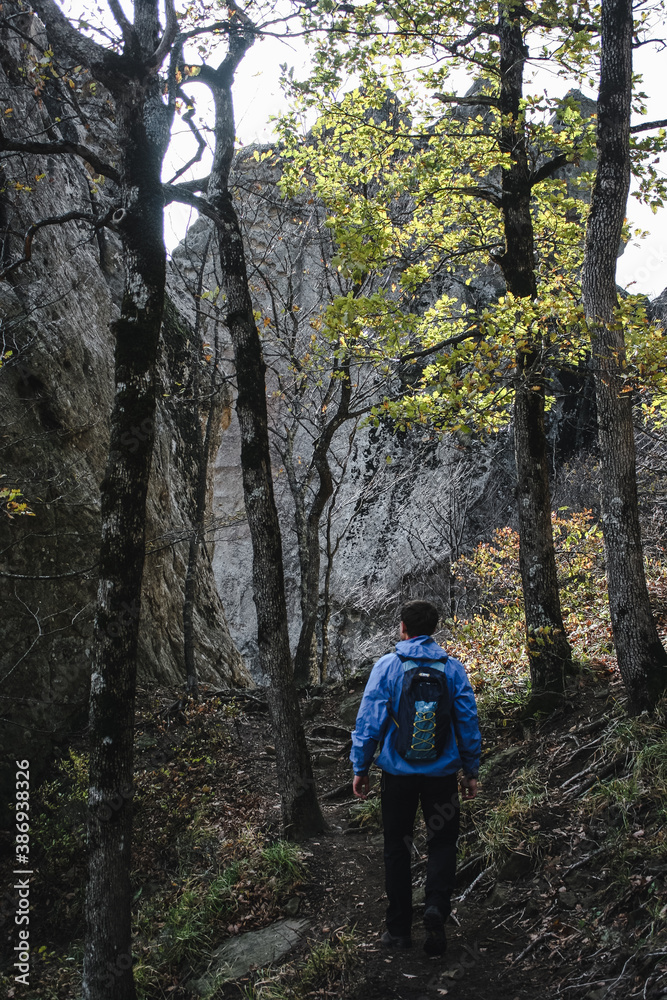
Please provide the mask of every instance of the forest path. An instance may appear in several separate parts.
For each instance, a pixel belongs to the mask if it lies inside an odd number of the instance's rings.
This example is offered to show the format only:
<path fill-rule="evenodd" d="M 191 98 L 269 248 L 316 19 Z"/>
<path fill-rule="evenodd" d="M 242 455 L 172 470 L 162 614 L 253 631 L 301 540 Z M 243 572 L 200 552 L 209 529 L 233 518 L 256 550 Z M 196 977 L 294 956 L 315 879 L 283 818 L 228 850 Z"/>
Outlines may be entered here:
<path fill-rule="evenodd" d="M 349 833 L 349 829 L 342 833 L 338 830 L 308 846 L 314 856 L 311 868 L 320 880 L 322 892 L 316 894 L 326 918 L 319 929 L 323 934 L 353 924 L 358 945 L 355 963 L 348 973 L 344 996 L 361 1000 L 380 1000 L 384 998 L 407 1000 L 445 996 L 491 1000 L 498 997 L 537 998 L 544 988 L 530 977 L 520 985 L 515 975 L 511 993 L 506 987 L 507 970 L 513 954 L 523 946 L 521 940 L 509 941 L 510 935 L 500 930 L 496 935 L 478 911 L 463 904 L 456 908 L 447 925 L 448 950 L 444 957 L 429 957 L 421 950 L 425 935 L 421 921 L 422 905 L 415 904 L 412 949 L 405 951 L 389 951 L 380 944 L 379 937 L 385 928 L 384 919 L 386 905 L 381 833 Z M 326 810 L 328 821 L 337 826 L 349 810 L 349 806 Z"/>
<path fill-rule="evenodd" d="M 384 890 L 383 841 L 381 830 L 350 826 L 350 803 L 325 807 L 325 816 L 331 828 L 327 834 L 307 844 L 307 850 L 313 854 L 310 869 L 316 880 L 307 888 L 308 910 L 319 915 L 313 929 L 323 936 L 353 925 L 358 951 L 345 979 L 344 992 L 336 995 L 357 1000 L 419 1000 L 445 996 L 486 1000 L 529 1000 L 548 995 L 549 982 L 536 971 L 519 971 L 512 966 L 512 961 L 528 943 L 526 935 L 494 926 L 505 921 L 482 903 L 454 903 L 454 913 L 447 923 L 448 952 L 443 957 L 429 957 L 423 951 L 424 932 L 421 919 L 423 908 L 419 884 L 424 871 L 425 854 L 422 850 L 413 867 L 415 905 L 413 928 L 413 947 L 409 950 L 389 951 L 380 944 L 379 938 L 385 927 L 386 896 Z M 482 885 L 482 899 L 490 895 L 495 878 Z M 456 889 L 459 894 L 465 890 L 465 882 Z M 424 848 L 422 831 L 420 847 Z"/>

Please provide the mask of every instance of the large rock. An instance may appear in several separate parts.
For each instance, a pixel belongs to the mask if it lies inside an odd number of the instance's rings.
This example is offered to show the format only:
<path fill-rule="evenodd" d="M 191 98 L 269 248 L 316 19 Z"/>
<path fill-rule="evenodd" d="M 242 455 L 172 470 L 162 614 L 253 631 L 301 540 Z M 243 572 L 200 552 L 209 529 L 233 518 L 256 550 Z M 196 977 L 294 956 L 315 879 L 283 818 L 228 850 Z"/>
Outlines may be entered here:
<path fill-rule="evenodd" d="M 359 709 L 363 696 L 363 692 L 359 692 L 348 696 L 340 704 L 337 711 L 338 718 L 348 727 L 350 731 L 354 728 Z"/>
<path fill-rule="evenodd" d="M 662 326 L 663 330 L 667 330 L 667 287 L 657 297 L 650 302 L 648 309 L 649 318 L 657 322 Z"/>
<path fill-rule="evenodd" d="M 240 978 L 253 969 L 268 966 L 278 961 L 290 952 L 298 944 L 309 925 L 309 921 L 305 919 L 284 919 L 259 930 L 249 932 L 229 939 L 212 952 L 208 971 L 205 976 L 191 984 L 193 991 L 200 995 L 207 995 L 214 985 Z"/>
<path fill-rule="evenodd" d="M 330 672 L 346 676 L 394 644 L 401 603 L 412 596 L 433 600 L 447 616 L 457 611 L 457 594 L 451 592 L 451 560 L 515 516 L 515 478 L 511 431 L 480 441 L 466 433 L 440 436 L 424 425 L 398 434 L 384 421 L 375 426 L 343 424 L 331 440 L 331 470 L 338 487 L 327 536 L 326 514 L 321 523 L 321 593 L 324 589 L 327 549 L 336 549 L 328 582 Z M 282 530 L 290 639 L 295 649 L 301 622 L 294 483 L 309 501 L 318 486 L 318 475 L 309 469 L 313 447 L 338 397 L 327 392 L 333 346 L 320 341 L 323 363 L 306 390 L 298 379 L 316 345 L 322 311 L 335 293 L 355 296 L 353 281 L 340 277 L 326 225 L 326 211 L 307 193 L 286 201 L 279 187 L 282 168 L 279 148 L 251 147 L 238 154 L 233 169 L 237 206 L 244 231 L 253 295 L 269 371 L 268 400 L 274 447 L 274 484 Z M 220 530 L 213 563 L 219 587 L 224 592 L 231 632 L 255 675 L 259 678 L 255 614 L 251 584 L 252 557 L 238 466 L 239 434 L 234 416 L 217 457 L 214 507 Z M 471 273 L 463 263 L 457 275 L 442 268 L 416 291 L 414 309 L 424 310 L 445 294 L 479 310 L 505 292 L 501 270 L 491 262 Z M 587 447 L 595 430 L 588 396 L 581 390 L 587 376 L 574 373 L 569 382 L 563 377 L 549 428 L 556 454 L 565 454 L 565 442 Z M 378 365 L 354 368 L 352 411 L 417 382 L 427 361 L 414 364 L 389 364 L 386 377 Z M 203 256 L 208 224 L 202 220 L 189 234 L 179 253 Z M 451 109 L 454 117 L 490 119 L 488 104 Z M 571 194 L 579 186 L 581 166 L 565 165 L 560 172 Z M 581 107 L 584 117 L 594 112 L 594 104 L 576 90 L 566 96 Z M 384 107 L 375 111 L 391 129 L 396 111 L 389 94 Z M 206 268 L 206 288 L 216 289 L 214 260 Z M 480 80 L 469 91 L 468 98 L 489 87 Z M 498 170 L 484 181 L 499 190 Z M 325 613 L 321 596 L 320 627 Z M 198 270 L 191 265 L 191 282 Z"/>

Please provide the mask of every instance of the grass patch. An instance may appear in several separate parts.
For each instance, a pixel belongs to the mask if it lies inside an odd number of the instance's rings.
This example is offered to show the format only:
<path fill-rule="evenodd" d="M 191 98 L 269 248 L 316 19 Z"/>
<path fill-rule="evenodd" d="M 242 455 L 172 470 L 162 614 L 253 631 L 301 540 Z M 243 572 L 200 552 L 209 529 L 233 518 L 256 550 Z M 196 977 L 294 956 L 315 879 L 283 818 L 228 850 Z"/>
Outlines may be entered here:
<path fill-rule="evenodd" d="M 519 771 L 510 783 L 502 799 L 491 810 L 480 799 L 471 803 L 471 813 L 477 837 L 477 843 L 483 850 L 486 864 L 494 863 L 499 864 L 512 852 L 538 854 L 539 824 L 530 822 L 532 811 L 546 800 L 547 792 L 536 767 L 528 766 Z"/>
<path fill-rule="evenodd" d="M 313 989 L 339 980 L 356 956 L 357 944 L 355 936 L 351 930 L 341 930 L 335 932 L 331 938 L 320 943 L 313 948 L 306 962 L 299 971 L 299 980 L 302 988 Z"/>
<path fill-rule="evenodd" d="M 382 829 L 381 798 L 376 796 L 350 806 L 351 825 L 357 827 L 368 829 Z"/>
<path fill-rule="evenodd" d="M 207 884 L 199 882 L 185 888 L 167 913 L 161 937 L 165 940 L 160 949 L 162 960 L 166 965 L 179 965 L 184 959 L 193 960 L 201 953 L 203 946 L 210 944 L 215 934 L 216 926 L 227 919 L 235 909 L 233 890 L 239 881 L 241 865 L 237 861 Z"/>
<path fill-rule="evenodd" d="M 610 723 L 605 734 L 605 758 L 611 759 L 624 756 L 626 773 L 595 784 L 582 798 L 582 814 L 609 839 L 620 838 L 625 844 L 630 843 L 634 851 L 639 850 L 648 860 L 652 854 L 663 854 L 665 847 L 664 823 L 667 818 L 667 731 L 659 721 L 642 716 L 638 718 L 620 718 Z M 619 851 L 625 850 L 621 842 Z"/>
<path fill-rule="evenodd" d="M 297 844 L 287 841 L 279 840 L 262 848 L 260 853 L 262 873 L 277 894 L 283 894 L 295 888 L 303 879 L 305 872 L 303 853 Z"/>
<path fill-rule="evenodd" d="M 241 995 L 244 1000 L 293 1000 L 295 993 L 285 980 L 286 975 L 285 969 L 262 969 L 257 972 L 257 978 L 251 983 L 243 987 Z"/>
<path fill-rule="evenodd" d="M 299 846 L 287 841 L 263 842 L 257 831 L 244 831 L 235 845 L 240 855 L 214 877 L 188 878 L 179 884 L 173 883 L 171 892 L 159 894 L 141 903 L 137 919 L 138 937 L 143 944 L 138 950 L 139 960 L 135 968 L 138 995 L 149 1000 L 166 980 L 173 981 L 173 975 L 196 970 L 201 964 L 206 954 L 232 933 L 240 933 L 244 928 L 244 916 L 250 906 L 256 910 L 262 924 L 270 921 L 276 901 L 295 890 L 304 877 L 306 871 L 303 853 Z M 257 925 L 251 918 L 249 929 Z"/>
<path fill-rule="evenodd" d="M 58 775 L 50 781 L 44 781 L 35 792 L 32 803 L 31 836 L 35 846 L 47 857 L 49 870 L 67 869 L 80 858 L 85 845 L 86 806 L 88 794 L 88 756 L 70 749 L 68 756 L 57 764 Z"/>
<path fill-rule="evenodd" d="M 452 568 L 459 590 L 464 592 L 463 604 L 467 613 L 467 619 L 447 621 L 452 647 L 466 666 L 475 691 L 488 701 L 491 712 L 495 701 L 500 699 L 500 708 L 506 699 L 523 703 L 527 694 L 528 665 L 522 592 L 519 570 L 519 535 L 509 527 L 495 531 L 490 542 L 478 545 L 471 555 L 459 558 Z M 604 664 L 614 651 L 608 604 L 601 529 L 595 522 L 591 511 L 574 512 L 565 509 L 552 515 L 552 521 L 563 619 L 566 633 L 570 641 L 574 660 L 584 664 L 593 661 Z M 540 646 L 548 640 L 538 637 L 534 641 Z"/>

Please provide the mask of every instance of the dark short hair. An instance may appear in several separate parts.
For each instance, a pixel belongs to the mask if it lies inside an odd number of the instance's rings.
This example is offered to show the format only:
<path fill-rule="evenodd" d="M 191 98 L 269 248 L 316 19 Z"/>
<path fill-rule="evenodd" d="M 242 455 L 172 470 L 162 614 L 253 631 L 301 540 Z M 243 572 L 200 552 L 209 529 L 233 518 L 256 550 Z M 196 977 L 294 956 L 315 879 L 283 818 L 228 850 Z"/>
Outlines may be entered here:
<path fill-rule="evenodd" d="M 431 602 L 420 600 L 412 600 L 403 605 L 401 609 L 401 619 L 409 636 L 426 635 L 432 635 L 437 627 L 439 619 L 438 609 Z"/>

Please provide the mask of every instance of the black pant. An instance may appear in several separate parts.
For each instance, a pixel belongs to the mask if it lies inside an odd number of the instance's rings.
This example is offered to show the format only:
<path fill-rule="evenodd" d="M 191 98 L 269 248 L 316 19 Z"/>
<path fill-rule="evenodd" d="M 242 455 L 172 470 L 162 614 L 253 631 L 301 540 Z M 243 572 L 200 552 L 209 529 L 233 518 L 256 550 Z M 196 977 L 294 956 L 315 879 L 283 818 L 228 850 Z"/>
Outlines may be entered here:
<path fill-rule="evenodd" d="M 457 779 L 455 774 L 437 777 L 418 775 L 394 775 L 383 771 L 381 790 L 381 801 L 384 832 L 384 851 L 386 890 L 389 903 L 386 918 L 387 928 L 392 935 L 410 936 L 412 920 L 412 899 L 411 866 L 413 830 L 417 807 L 420 799 L 427 829 L 427 873 L 425 891 L 425 907 L 436 906 L 445 919 L 451 911 L 450 900 L 454 884 L 456 860 L 456 843 L 459 831 L 460 813 Z"/>

